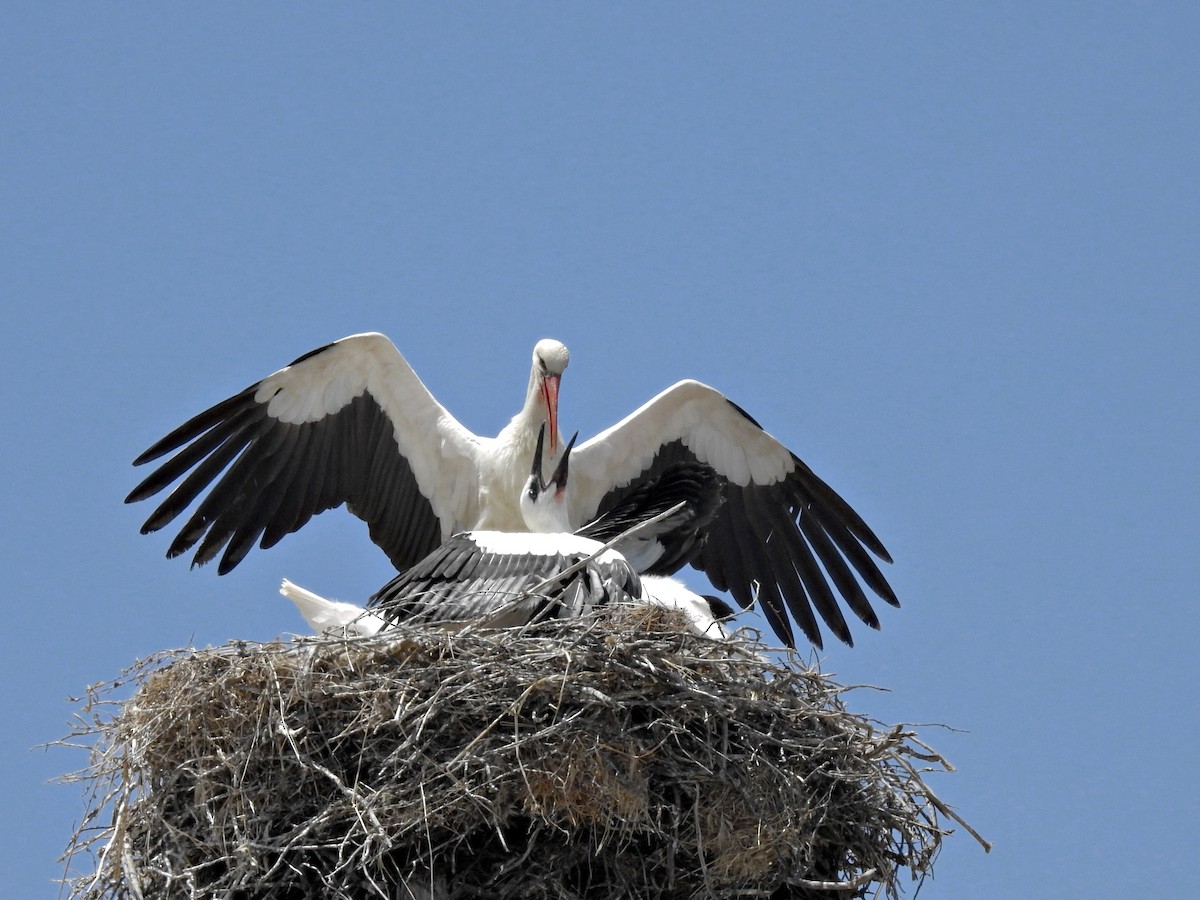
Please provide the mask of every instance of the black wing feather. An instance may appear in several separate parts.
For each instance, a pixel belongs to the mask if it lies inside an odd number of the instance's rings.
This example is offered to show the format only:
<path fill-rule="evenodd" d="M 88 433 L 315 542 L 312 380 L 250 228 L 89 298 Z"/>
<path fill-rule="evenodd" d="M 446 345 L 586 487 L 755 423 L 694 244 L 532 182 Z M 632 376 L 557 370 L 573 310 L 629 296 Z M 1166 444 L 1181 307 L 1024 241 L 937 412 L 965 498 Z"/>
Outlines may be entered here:
<path fill-rule="evenodd" d="M 239 434 L 240 429 L 228 432 L 222 442 L 216 445 L 192 470 L 145 522 L 141 530 L 143 534 L 158 530 L 171 521 L 187 508 L 221 470 L 241 452 L 245 445 Z M 152 491 L 141 491 L 151 479 L 147 479 L 125 502 L 132 502 L 161 490 L 166 484 L 156 484 Z M 188 544 L 194 543 L 195 537 Z"/>
<path fill-rule="evenodd" d="M 411 568 L 395 576 L 366 602 L 389 622 L 412 620 L 437 623 L 487 618 L 504 608 L 504 625 L 525 624 L 548 616 L 560 617 L 609 602 L 642 596 L 639 578 L 623 560 L 604 562 L 593 560 L 572 575 L 545 583 L 585 557 L 577 553 L 549 554 L 498 554 L 483 550 L 467 532 L 452 537 Z M 515 605 L 509 603 L 528 593 L 526 598 Z"/>
<path fill-rule="evenodd" d="M 665 467 L 659 476 L 639 482 L 613 506 L 579 530 L 577 534 L 605 543 L 614 540 L 632 528 L 683 503 L 681 510 L 639 533 L 635 540 L 657 542 L 662 554 L 648 566 L 639 567 L 642 574 L 671 575 L 688 562 L 705 539 L 707 530 L 723 500 L 721 479 L 711 467 L 693 460 L 683 459 Z M 616 549 L 629 555 L 623 544 Z"/>
<path fill-rule="evenodd" d="M 880 540 L 852 507 L 801 460 L 793 454 L 792 459 L 796 468 L 786 482 L 796 488 L 802 502 L 818 511 L 825 525 L 832 521 L 839 523 L 878 557 L 889 563 L 894 561 Z"/>
<path fill-rule="evenodd" d="M 794 470 L 778 484 L 739 486 L 718 475 L 724 498 L 699 540 L 679 559 L 704 572 L 716 590 L 728 590 L 744 609 L 757 603 L 776 635 L 790 647 L 796 644 L 788 613 L 814 645 L 822 647 L 822 638 L 814 610 L 839 639 L 852 645 L 852 637 L 837 596 L 866 624 L 878 629 L 878 620 L 862 584 L 892 606 L 900 604 L 871 555 L 890 563 L 891 558 L 881 541 L 844 499 L 793 454 Z M 673 465 L 699 461 L 680 439 L 663 444 L 650 464 L 630 484 L 610 491 L 601 501 L 597 512 L 600 517 L 636 496 L 643 482 L 658 478 Z M 735 406 L 750 422 L 755 421 Z"/>
<path fill-rule="evenodd" d="M 255 400 L 261 381 L 191 418 L 136 457 L 135 466 L 175 453 L 140 482 L 126 498 L 127 503 L 145 500 L 183 478 L 143 524 L 142 533 L 156 532 L 173 522 L 207 490 L 206 495 L 172 541 L 167 556 L 183 555 L 198 544 L 192 565 L 207 563 L 223 553 L 218 569 L 222 575 L 235 567 L 254 546 L 269 547 L 307 523 L 312 516 L 345 503 L 350 511 L 367 522 L 371 537 L 398 569 L 407 568 L 432 551 L 441 540 L 441 526 L 428 500 L 421 494 L 410 466 L 399 452 L 391 422 L 371 394 L 363 392 L 342 409 L 315 422 L 289 425 L 267 414 L 267 400 Z M 294 365 L 327 349 L 322 347 L 298 359 Z"/>
<path fill-rule="evenodd" d="M 126 498 L 126 502 L 136 502 L 147 498 L 157 493 L 197 464 L 245 426 L 247 419 L 262 418 L 255 415 L 256 410 L 249 406 L 237 411 L 224 427 L 215 427 L 202 434 L 182 451 L 154 471 L 135 488 Z"/>
<path fill-rule="evenodd" d="M 239 548 L 226 546 L 241 525 L 254 518 L 261 507 L 272 507 L 267 524 L 275 525 L 280 535 L 290 530 L 286 526 L 291 514 L 287 505 L 293 496 L 284 486 L 292 483 L 297 469 L 314 435 L 313 430 L 289 425 L 285 438 L 276 452 L 265 458 L 248 447 L 233 465 L 226 478 L 217 484 L 201 504 L 197 514 L 208 521 L 208 532 L 193 557 L 193 565 L 202 565 L 212 560 L 226 548 L 218 567 L 219 574 L 224 574 L 236 566 L 242 557 L 234 555 Z M 243 547 L 243 553 L 248 551 L 252 545 Z"/>
<path fill-rule="evenodd" d="M 761 536 L 766 529 L 764 545 L 768 551 L 773 581 L 777 584 L 781 618 L 789 612 L 808 640 L 818 648 L 823 647 L 823 637 L 813 612 L 814 606 L 825 618 L 831 606 L 836 618 L 841 618 L 836 603 L 823 580 L 808 547 L 793 534 L 794 526 L 786 510 L 781 511 L 773 504 L 764 501 L 759 490 L 750 486 L 739 491 L 746 501 L 752 527 Z M 831 623 L 831 628 L 843 639 L 850 638 L 843 621 L 841 632 Z"/>
<path fill-rule="evenodd" d="M 200 413 L 188 420 L 155 443 L 133 461 L 133 465 L 139 466 L 158 458 L 181 447 L 215 426 L 228 424 L 238 411 L 257 405 L 253 398 L 259 384 L 255 384 Z"/>

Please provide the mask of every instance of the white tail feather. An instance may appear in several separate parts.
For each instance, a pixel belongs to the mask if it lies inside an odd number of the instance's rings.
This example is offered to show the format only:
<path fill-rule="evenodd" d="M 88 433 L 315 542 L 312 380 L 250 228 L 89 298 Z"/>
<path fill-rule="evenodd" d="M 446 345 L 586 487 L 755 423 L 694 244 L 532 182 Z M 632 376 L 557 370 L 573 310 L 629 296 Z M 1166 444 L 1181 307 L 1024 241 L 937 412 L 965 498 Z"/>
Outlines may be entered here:
<path fill-rule="evenodd" d="M 280 593 L 293 602 L 315 633 L 321 635 L 340 636 L 344 635 L 368 637 L 378 633 L 388 625 L 383 619 L 359 606 L 349 603 L 326 599 L 285 579 L 281 583 Z"/>

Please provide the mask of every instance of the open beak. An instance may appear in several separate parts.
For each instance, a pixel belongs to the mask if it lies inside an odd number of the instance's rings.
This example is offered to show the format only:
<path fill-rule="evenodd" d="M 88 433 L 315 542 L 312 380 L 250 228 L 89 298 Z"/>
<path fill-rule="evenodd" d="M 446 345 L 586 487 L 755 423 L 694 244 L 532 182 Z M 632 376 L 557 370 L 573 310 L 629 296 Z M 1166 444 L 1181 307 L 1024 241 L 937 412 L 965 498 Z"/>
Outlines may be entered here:
<path fill-rule="evenodd" d="M 550 481 L 550 483 L 555 484 L 556 493 L 560 494 L 565 490 L 567 482 L 569 457 L 574 444 L 578 436 L 578 430 L 572 437 L 567 445 Z"/>
<path fill-rule="evenodd" d="M 547 417 L 547 423 L 549 427 L 549 448 L 552 456 L 557 451 L 558 438 L 557 413 L 560 375 L 547 375 L 542 378 L 542 396 L 546 407 Z"/>

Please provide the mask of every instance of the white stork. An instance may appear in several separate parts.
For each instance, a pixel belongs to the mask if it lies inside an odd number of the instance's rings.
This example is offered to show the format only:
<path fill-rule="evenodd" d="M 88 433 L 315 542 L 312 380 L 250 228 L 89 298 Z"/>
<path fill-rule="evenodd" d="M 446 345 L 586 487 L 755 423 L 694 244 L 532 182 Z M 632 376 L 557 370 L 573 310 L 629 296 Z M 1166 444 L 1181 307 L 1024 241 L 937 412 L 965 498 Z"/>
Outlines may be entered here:
<path fill-rule="evenodd" d="M 570 532 L 568 521 L 568 463 L 575 438 L 566 446 L 549 483 L 542 476 L 543 435 L 540 431 L 530 476 L 520 496 L 520 507 L 528 532 L 470 531 L 456 534 L 407 571 L 396 576 L 368 600 L 367 608 L 325 599 L 284 579 L 280 592 L 294 602 L 316 633 L 374 636 L 393 622 L 416 621 L 455 629 L 469 623 L 491 628 L 520 626 L 546 618 L 574 618 L 601 605 L 617 602 L 636 602 L 681 611 L 691 629 L 714 638 L 727 636 L 717 617 L 731 616 L 733 611 L 716 598 L 701 598 L 671 577 L 647 575 L 640 579 L 629 555 L 642 558 L 645 571 L 669 569 L 678 564 L 680 547 L 691 547 L 701 536 L 720 503 L 720 482 L 709 467 L 685 462 L 669 467 L 662 476 L 644 484 L 603 519 L 588 525 L 595 538 Z"/>
<path fill-rule="evenodd" d="M 434 399 L 389 340 L 375 333 L 348 337 L 314 351 L 183 424 L 134 460 L 139 465 L 178 451 L 132 491 L 126 502 L 146 499 L 178 480 L 178 486 L 144 523 L 143 534 L 165 527 L 208 490 L 169 548 L 168 557 L 185 553 L 199 542 L 192 564 L 208 562 L 224 551 L 217 570 L 224 575 L 256 544 L 268 548 L 319 512 L 343 504 L 368 523 L 371 537 L 402 572 L 453 534 L 470 529 L 520 530 L 525 528 L 515 502 L 540 425 L 547 424 L 551 449 L 557 444 L 557 394 L 569 357 L 562 343 L 547 340 L 537 343 L 524 407 L 494 440 L 472 434 Z M 814 609 L 838 638 L 853 643 L 836 595 L 869 627 L 880 627 L 863 585 L 893 606 L 900 604 L 874 560 L 892 561 L 882 543 L 849 504 L 743 410 L 712 388 L 691 380 L 677 383 L 575 450 L 569 519 L 576 526 L 612 509 L 635 485 L 688 458 L 712 466 L 723 480 L 725 502 L 711 524 L 706 542 L 685 559 L 745 608 L 757 602 L 776 634 L 791 647 L 796 642 L 788 614 L 816 646 L 823 644 Z"/>

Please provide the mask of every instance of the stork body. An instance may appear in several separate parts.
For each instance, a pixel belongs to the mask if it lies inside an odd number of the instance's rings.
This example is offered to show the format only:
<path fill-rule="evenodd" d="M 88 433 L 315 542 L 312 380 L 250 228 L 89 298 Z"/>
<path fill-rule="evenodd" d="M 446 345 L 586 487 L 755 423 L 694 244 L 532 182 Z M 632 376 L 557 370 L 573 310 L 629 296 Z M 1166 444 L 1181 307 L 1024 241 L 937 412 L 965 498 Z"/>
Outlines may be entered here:
<path fill-rule="evenodd" d="M 519 505 L 528 532 L 473 531 L 456 534 L 406 572 L 399 574 L 369 599 L 368 609 L 322 598 L 284 580 L 280 593 L 294 601 L 315 632 L 373 634 L 397 621 L 418 622 L 454 629 L 467 625 L 491 628 L 520 626 L 547 618 L 573 618 L 608 603 L 640 602 L 681 611 L 692 629 L 714 638 L 725 636 L 707 601 L 668 577 L 648 575 L 641 578 L 621 549 L 629 549 L 645 560 L 646 569 L 654 569 L 700 539 L 720 502 L 718 478 L 708 467 L 680 463 L 642 486 L 606 517 L 588 526 L 608 542 L 568 531 L 568 478 L 570 454 L 575 438 L 567 445 L 549 483 L 541 476 L 542 436 L 539 431 L 531 474 L 520 492 Z M 647 591 L 657 584 L 658 596 Z"/>
<path fill-rule="evenodd" d="M 527 528 L 516 503 L 540 425 L 547 424 L 551 459 L 557 440 L 557 392 L 569 355 L 557 340 L 536 345 L 525 404 L 496 439 L 473 435 L 436 401 L 386 337 L 372 334 L 350 337 L 323 347 L 188 421 L 134 460 L 138 465 L 178 451 L 132 491 L 126 502 L 145 499 L 178 480 L 178 486 L 144 523 L 143 533 L 162 529 L 198 499 L 197 507 L 167 551 L 172 557 L 196 548 L 194 564 L 220 557 L 219 572 L 232 570 L 256 542 L 268 548 L 317 513 L 343 503 L 368 524 L 372 538 L 402 572 L 456 533 L 470 529 L 510 532 Z M 684 461 L 712 466 L 723 483 L 724 502 L 707 529 L 706 540 L 678 550 L 676 562 L 700 568 L 718 591 L 728 590 L 743 608 L 758 604 L 776 634 L 794 647 L 793 621 L 816 646 L 823 645 L 818 615 L 839 639 L 853 643 L 840 601 L 871 628 L 880 626 L 866 591 L 893 605 L 900 605 L 875 560 L 892 561 L 883 544 L 848 503 L 739 407 L 711 387 L 695 381 L 681 381 L 576 449 L 568 523 L 575 528 L 615 509 L 637 485 Z"/>
<path fill-rule="evenodd" d="M 518 533 L 478 530 L 455 535 L 412 568 L 396 576 L 368 600 L 368 606 L 388 621 L 413 620 L 437 623 L 471 622 L 491 627 L 522 625 L 545 618 L 572 618 L 603 604 L 639 599 L 644 594 L 637 569 L 627 557 L 627 550 L 643 561 L 643 571 L 652 570 L 680 544 L 694 544 L 719 504 L 719 485 L 712 471 L 682 464 L 642 488 L 593 529 L 594 537 L 571 532 L 569 520 L 569 466 L 575 437 L 566 445 L 549 482 L 542 477 L 544 427 L 533 449 L 531 470 L 520 490 L 518 504 L 526 531 Z M 633 525 L 649 525 L 630 537 L 625 534 Z"/>

